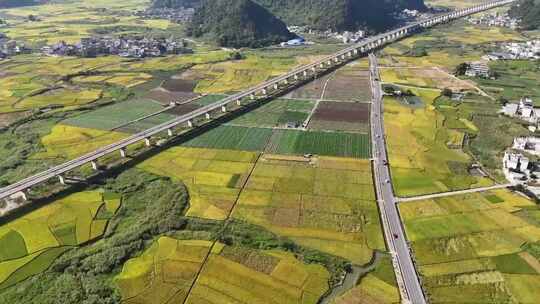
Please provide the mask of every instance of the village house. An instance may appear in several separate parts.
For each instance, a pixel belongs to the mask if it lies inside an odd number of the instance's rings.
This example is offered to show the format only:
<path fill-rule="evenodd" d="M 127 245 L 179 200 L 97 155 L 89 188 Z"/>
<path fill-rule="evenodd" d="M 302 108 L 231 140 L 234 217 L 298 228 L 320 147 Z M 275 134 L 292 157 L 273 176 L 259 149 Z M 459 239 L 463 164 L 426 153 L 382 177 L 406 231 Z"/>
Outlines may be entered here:
<path fill-rule="evenodd" d="M 515 153 L 506 151 L 504 155 L 503 160 L 503 171 L 506 178 L 509 182 L 517 184 L 522 184 L 526 183 L 529 178 L 531 172 L 528 168 L 530 163 L 528 158 L 519 153 Z"/>
<path fill-rule="evenodd" d="M 465 73 L 466 76 L 473 77 L 478 77 L 489 78 L 490 76 L 490 70 L 488 66 L 485 62 L 481 61 L 476 61 L 478 62 L 473 62 L 469 63 L 469 65 Z"/>
<path fill-rule="evenodd" d="M 536 137 L 517 137 L 516 139 L 515 137 L 513 144 L 512 149 L 516 150 L 520 150 L 528 153 L 534 155 L 539 155 L 540 157 L 540 138 Z"/>
<path fill-rule="evenodd" d="M 46 46 L 41 49 L 42 53 L 48 56 L 66 56 L 95 57 L 101 55 L 116 55 L 124 57 L 142 58 L 145 57 L 156 57 L 171 54 L 192 53 L 191 49 L 187 48 L 187 44 L 184 40 L 180 40 L 159 38 L 135 37 L 124 37 L 114 38 L 105 36 L 103 37 L 98 37 L 82 38 L 80 42 L 74 45 L 67 44 L 63 41 L 53 45 Z"/>
<path fill-rule="evenodd" d="M 505 115 L 511 117 L 515 117 L 527 122 L 531 124 L 537 125 L 539 121 L 540 115 L 540 108 L 534 107 L 532 99 L 527 97 L 523 97 L 518 104 L 514 103 L 508 103 L 503 106 L 500 112 Z"/>

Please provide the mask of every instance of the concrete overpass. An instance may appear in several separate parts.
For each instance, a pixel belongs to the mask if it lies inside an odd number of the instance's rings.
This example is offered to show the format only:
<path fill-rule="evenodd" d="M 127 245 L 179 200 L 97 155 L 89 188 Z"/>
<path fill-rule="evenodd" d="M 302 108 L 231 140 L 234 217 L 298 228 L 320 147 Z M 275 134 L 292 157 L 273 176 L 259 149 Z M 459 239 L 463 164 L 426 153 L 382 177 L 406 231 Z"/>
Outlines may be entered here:
<path fill-rule="evenodd" d="M 517 0 L 501 0 L 499 1 L 492 1 L 466 8 L 443 14 L 386 32 L 369 38 L 313 63 L 298 67 L 281 76 L 274 78 L 242 92 L 228 97 L 184 115 L 131 136 L 118 142 L 109 145 L 64 163 L 0 189 L 0 199 L 4 199 L 30 188 L 53 178 L 58 178 L 61 183 L 65 182 L 64 175 L 70 171 L 89 163 L 96 169 L 98 160 L 111 153 L 119 152 L 122 157 L 126 157 L 126 147 L 143 141 L 148 146 L 152 136 L 167 132 L 168 136 L 174 136 L 174 128 L 183 125 L 193 127 L 193 120 L 197 118 L 211 119 L 213 112 L 227 112 L 227 107 L 233 104 L 240 105 L 245 102 L 253 101 L 270 93 L 280 91 L 284 86 L 288 87 L 312 78 L 320 72 L 333 68 L 364 55 L 373 50 L 426 28 L 493 8 L 511 3 Z"/>

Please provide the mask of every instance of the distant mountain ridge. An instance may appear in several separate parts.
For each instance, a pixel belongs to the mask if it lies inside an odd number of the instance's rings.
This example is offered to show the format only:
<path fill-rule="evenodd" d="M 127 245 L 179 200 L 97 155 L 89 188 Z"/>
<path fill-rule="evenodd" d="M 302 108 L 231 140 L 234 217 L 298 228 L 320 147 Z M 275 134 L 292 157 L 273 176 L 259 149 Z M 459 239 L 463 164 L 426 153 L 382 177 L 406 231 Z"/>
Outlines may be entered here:
<path fill-rule="evenodd" d="M 212 36 L 221 46 L 234 47 L 258 47 L 276 43 L 295 37 L 288 30 L 286 25 L 260 5 L 250 0 L 203 0 L 200 5 L 187 29 L 188 34 L 198 37 L 205 35 Z"/>
<path fill-rule="evenodd" d="M 529 30 L 540 29 L 540 0 L 521 0 L 513 6 L 509 12 L 512 17 L 518 18 L 522 20 L 520 25 L 522 29 Z"/>
<path fill-rule="evenodd" d="M 41 4 L 45 2 L 44 0 L 0 0 L 0 9 L 5 8 L 11 8 L 25 6 L 37 5 Z"/>
<path fill-rule="evenodd" d="M 379 30 L 387 28 L 395 24 L 396 20 L 393 15 L 398 12 L 406 8 L 410 9 L 425 10 L 426 8 L 423 0 L 254 0 L 252 1 L 260 5 L 289 25 L 305 25 L 315 29 L 325 30 L 329 29 L 337 31 L 350 30 L 354 30 L 363 27 Z M 155 7 L 160 7 L 177 8 L 182 6 L 187 7 L 197 7 L 201 2 L 206 0 L 153 0 L 152 5 Z"/>

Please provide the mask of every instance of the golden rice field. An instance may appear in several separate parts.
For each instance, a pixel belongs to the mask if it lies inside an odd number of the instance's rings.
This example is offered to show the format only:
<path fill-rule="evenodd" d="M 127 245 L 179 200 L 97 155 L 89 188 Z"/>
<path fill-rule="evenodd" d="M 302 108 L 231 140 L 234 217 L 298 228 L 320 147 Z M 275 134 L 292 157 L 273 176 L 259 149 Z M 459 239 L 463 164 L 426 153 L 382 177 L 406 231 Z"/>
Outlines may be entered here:
<path fill-rule="evenodd" d="M 194 304 L 203 303 L 277 303 L 316 303 L 328 287 L 329 274 L 323 266 L 314 264 L 308 265 L 297 260 L 292 254 L 281 251 L 261 251 L 239 247 L 229 247 L 219 243 L 193 240 L 177 240 L 167 237 L 161 237 L 139 257 L 129 260 L 124 266 L 122 271 L 115 279 L 125 303 L 190 303 Z"/>
<path fill-rule="evenodd" d="M 233 218 L 241 219 L 264 227 L 277 234 L 289 237 L 301 245 L 346 258 L 357 264 L 365 264 L 371 259 L 374 249 L 385 249 L 376 205 L 369 161 L 343 158 L 319 157 L 311 163 L 300 157 L 263 154 L 260 158 L 257 153 L 250 152 L 178 147 L 174 147 L 141 163 L 140 168 L 155 174 L 171 177 L 185 183 L 190 195 L 190 206 L 187 212 L 188 216 L 216 219 L 225 219 L 231 211 Z"/>
<path fill-rule="evenodd" d="M 238 199 L 238 203 L 233 212 L 233 217 L 262 226 L 273 232 L 290 238 L 301 245 L 346 258 L 356 264 L 365 264 L 372 258 L 373 250 L 385 248 L 380 227 L 378 210 L 376 205 L 369 161 L 343 158 L 319 157 L 311 162 L 274 155 L 264 154 L 258 161 Z"/>
<path fill-rule="evenodd" d="M 412 90 L 422 101 L 424 105 L 419 107 L 406 105 L 393 98 L 385 97 L 385 104 L 384 115 L 389 157 L 396 194 L 400 196 L 411 196 L 481 186 L 490 184 L 489 180 L 468 175 L 465 170 L 472 161 L 470 157 L 460 149 L 451 149 L 448 143 L 456 142 L 456 138 L 461 138 L 462 132 L 444 127 L 445 116 L 433 106 L 434 99 L 440 95 L 439 91 L 414 88 Z"/>
<path fill-rule="evenodd" d="M 224 93 L 237 91 L 254 86 L 269 79 L 269 78 L 281 75 L 288 71 L 298 63 L 295 57 L 266 57 L 253 54 L 249 54 L 246 59 L 235 61 L 225 62 L 214 64 L 204 64 L 195 66 L 192 70 L 193 76 L 200 80 L 195 88 L 195 92 L 211 94 L 214 93 Z"/>
<path fill-rule="evenodd" d="M 126 27 L 126 34 L 133 30 L 129 27 L 142 27 L 165 30 L 173 24 L 166 20 L 142 20 L 136 16 L 104 13 L 97 9 L 106 8 L 119 12 L 131 10 L 146 5 L 146 1 L 137 0 L 121 1 L 121 3 L 114 3 L 102 1 L 96 1 L 84 0 L 71 3 L 62 3 L 23 7 L 2 10 L 9 16 L 20 17 L 25 17 L 31 14 L 37 16 L 41 20 L 38 22 L 26 22 L 22 20 L 8 17 L 8 21 L 12 25 L 4 30 L 9 37 L 13 39 L 26 41 L 32 43 L 40 41 L 45 41 L 49 44 L 53 44 L 62 41 L 69 43 L 74 43 L 79 42 L 81 38 L 88 37 L 93 35 L 93 30 L 101 28 L 105 26 L 121 26 Z"/>
<path fill-rule="evenodd" d="M 400 204 L 400 209 L 404 222 L 408 238 L 411 242 L 424 283 L 431 301 L 435 303 L 451 301 L 455 303 L 492 303 L 497 302 L 520 303 L 533 303 L 540 297 L 540 293 L 537 287 L 540 282 L 540 262 L 535 252 L 527 249 L 526 244 L 540 242 L 540 224 L 534 217 L 540 210 L 535 203 L 519 195 L 506 190 L 496 190 L 485 193 L 479 193 Z"/>
<path fill-rule="evenodd" d="M 56 257 L 72 247 L 80 245 L 99 237 L 104 233 L 111 215 L 114 215 L 120 206 L 120 197 L 110 193 L 105 194 L 101 191 L 86 191 L 69 195 L 58 199 L 21 217 L 0 226 L 0 289 L 10 286 L 28 277 L 46 270 Z"/>
<path fill-rule="evenodd" d="M 42 138 L 41 142 L 46 150 L 31 156 L 35 159 L 46 158 L 52 158 L 61 157 L 67 159 L 72 159 L 125 138 L 130 135 L 124 133 L 85 128 L 60 124 L 57 124 L 52 128 L 51 133 Z"/>
<path fill-rule="evenodd" d="M 254 165 L 258 154 L 253 152 L 226 150 L 217 150 L 197 148 L 173 147 L 141 163 L 140 168 L 152 173 L 164 176 L 168 176 L 185 184 L 190 196 L 190 207 L 187 212 L 188 216 L 222 220 L 226 218 L 230 212 L 240 193 L 241 189 Z"/>

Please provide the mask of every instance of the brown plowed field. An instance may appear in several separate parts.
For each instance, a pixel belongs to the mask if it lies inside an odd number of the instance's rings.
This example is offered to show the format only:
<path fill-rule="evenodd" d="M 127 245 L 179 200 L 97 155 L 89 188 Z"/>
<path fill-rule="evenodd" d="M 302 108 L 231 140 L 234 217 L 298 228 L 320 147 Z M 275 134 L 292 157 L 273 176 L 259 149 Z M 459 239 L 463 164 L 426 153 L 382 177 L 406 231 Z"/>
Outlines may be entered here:
<path fill-rule="evenodd" d="M 196 104 L 191 103 L 185 104 L 177 106 L 165 112 L 167 113 L 177 115 L 179 116 L 184 115 L 193 111 L 201 107 L 201 106 Z"/>
<path fill-rule="evenodd" d="M 370 105 L 365 103 L 336 102 L 324 101 L 319 104 L 309 124 L 309 129 L 324 130 L 349 131 L 363 132 L 368 132 L 369 126 Z"/>
<path fill-rule="evenodd" d="M 313 117 L 314 120 L 339 121 L 346 122 L 369 122 L 369 117 L 370 109 L 369 104 L 365 103 L 334 102 L 326 101 L 322 101 L 319 105 L 316 110 Z"/>
<path fill-rule="evenodd" d="M 369 81 L 369 72 L 365 70 L 358 70 L 347 69 L 343 70 L 339 70 L 332 78 L 329 82 L 326 88 L 326 91 L 323 98 L 325 100 L 350 101 L 369 101 L 371 98 L 371 93 Z"/>
<path fill-rule="evenodd" d="M 322 91 L 325 84 L 327 80 L 331 75 L 326 75 L 322 77 L 309 82 L 301 87 L 298 88 L 286 95 L 285 97 L 289 98 L 308 99 L 314 99 L 316 100 L 321 98 Z"/>
<path fill-rule="evenodd" d="M 145 97 L 145 98 L 151 99 L 159 102 L 163 104 L 168 104 L 172 101 L 183 102 L 181 101 L 186 101 L 200 95 L 194 93 L 188 92 L 170 92 L 160 88 L 150 91 Z"/>
<path fill-rule="evenodd" d="M 193 91 L 196 86 L 196 81 L 183 79 L 172 78 L 163 82 L 162 87 L 167 90 L 173 92 L 193 92 Z"/>

